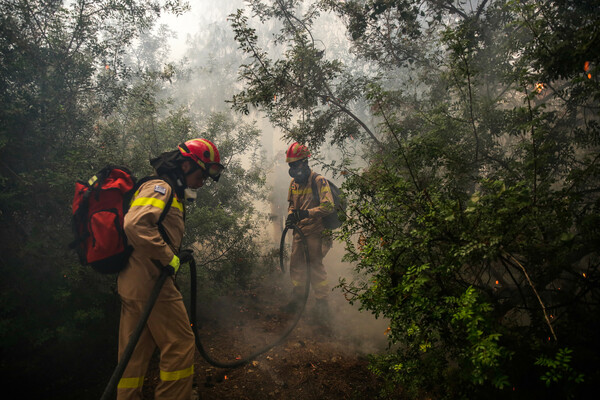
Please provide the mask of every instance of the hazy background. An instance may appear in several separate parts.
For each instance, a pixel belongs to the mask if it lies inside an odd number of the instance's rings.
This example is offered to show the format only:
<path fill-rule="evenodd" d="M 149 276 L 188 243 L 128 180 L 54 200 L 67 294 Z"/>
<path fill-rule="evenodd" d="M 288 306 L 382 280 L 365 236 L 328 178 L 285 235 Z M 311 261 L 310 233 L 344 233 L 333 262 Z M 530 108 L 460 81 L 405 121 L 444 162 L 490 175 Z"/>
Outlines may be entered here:
<path fill-rule="evenodd" d="M 238 66 L 244 62 L 234 40 L 233 33 L 227 18 L 245 5 L 243 0 L 221 0 L 218 5 L 211 1 L 190 1 L 191 10 L 182 16 L 165 15 L 158 21 L 157 30 L 163 25 L 174 34 L 168 41 L 169 52 L 168 60 L 188 70 L 187 79 L 175 82 L 174 87 L 169 91 L 176 101 L 188 107 L 192 113 L 200 114 L 217 111 L 233 113 L 226 102 L 242 87 L 237 79 Z M 255 123 L 262 133 L 262 145 L 266 162 L 269 167 L 267 184 L 270 188 L 270 204 L 257 204 L 258 208 L 270 214 L 271 226 L 266 226 L 263 234 L 268 247 L 278 248 L 287 209 L 287 192 L 290 180 L 285 161 L 285 153 L 290 143 L 284 141 L 280 130 L 272 126 L 261 113 L 251 109 L 250 115 L 235 115 L 248 123 Z M 381 319 L 376 319 L 368 312 L 359 312 L 357 305 L 350 305 L 339 289 L 334 289 L 330 297 L 335 333 L 361 348 L 366 353 L 381 350 L 387 345 L 385 333 L 389 322 Z M 344 31 L 338 20 L 333 15 L 323 15 L 315 26 L 314 36 L 318 45 L 323 47 L 329 56 L 349 60 L 348 42 L 344 37 Z M 353 278 L 353 265 L 342 261 L 345 246 L 335 240 L 333 246 L 324 260 L 331 287 L 336 286 L 340 277 Z M 253 25 L 263 46 L 276 54 L 282 48 L 270 45 L 272 35 L 279 27 L 254 21 Z M 324 173 L 319 166 L 320 162 L 328 163 L 340 156 L 336 149 L 326 145 L 310 159 L 312 168 L 319 173 Z M 323 174 L 339 186 L 343 183 L 343 176 L 328 174 Z M 291 289 L 287 273 L 281 283 Z M 290 233 L 286 238 L 289 247 L 291 237 Z M 248 166 L 254 161 L 246 160 Z M 309 301 L 309 310 L 313 301 Z"/>

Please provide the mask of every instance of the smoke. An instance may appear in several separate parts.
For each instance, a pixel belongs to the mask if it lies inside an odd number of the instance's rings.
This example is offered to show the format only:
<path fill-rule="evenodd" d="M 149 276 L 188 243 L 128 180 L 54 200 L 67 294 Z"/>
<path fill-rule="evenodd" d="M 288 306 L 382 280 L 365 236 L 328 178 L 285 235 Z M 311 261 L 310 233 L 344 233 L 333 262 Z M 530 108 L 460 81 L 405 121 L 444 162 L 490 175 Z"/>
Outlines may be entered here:
<path fill-rule="evenodd" d="M 191 11 L 181 16 L 165 16 L 160 21 L 176 32 L 178 36 L 170 41 L 171 59 L 164 62 L 176 62 L 185 73 L 180 73 L 180 79 L 174 81 L 171 91 L 174 101 L 201 121 L 212 112 L 231 112 L 227 102 L 240 88 L 241 83 L 237 80 L 237 68 L 245 61 L 241 59 L 227 16 L 246 5 L 243 0 L 221 0 L 217 8 L 214 2 L 191 2 Z M 227 331 L 236 331 L 241 353 L 248 351 L 244 346 L 260 347 L 277 337 L 277 332 L 265 332 L 265 327 L 278 318 L 275 312 L 266 308 L 270 303 L 264 296 L 272 296 L 280 303 L 288 301 L 291 290 L 289 274 L 284 275 L 275 273 L 264 281 L 265 291 L 257 290 L 255 303 L 247 300 L 253 298 L 251 293 L 245 293 L 246 301 L 242 306 L 237 296 L 213 298 L 209 303 L 199 304 L 199 311 L 207 323 L 217 324 Z M 289 143 L 283 140 L 283 132 L 277 129 L 259 112 L 252 111 L 248 116 L 236 116 L 244 122 L 253 123 L 262 131 L 262 144 L 264 160 L 260 160 L 267 175 L 266 183 L 269 189 L 268 202 L 255 204 L 258 211 L 268 215 L 268 221 L 262 232 L 257 233 L 257 241 L 264 244 L 262 251 L 266 254 L 278 248 L 287 212 L 287 192 L 290 180 L 285 162 L 285 152 Z M 340 289 L 332 289 L 330 296 L 332 337 L 344 342 L 346 350 L 365 354 L 382 351 L 387 343 L 385 334 L 388 323 L 349 303 Z M 325 22 L 316 24 L 315 37 L 327 38 L 314 43 L 326 51 L 328 57 L 349 58 L 347 42 L 343 36 L 344 29 L 335 29 L 336 20 L 332 17 L 324 15 Z M 330 286 L 334 288 L 342 277 L 351 282 L 354 277 L 353 264 L 342 262 L 344 244 L 335 242 L 324 260 Z M 339 186 L 343 183 L 343 177 L 326 169 L 324 165 L 340 164 L 340 153 L 336 148 L 324 146 L 311 160 L 311 168 L 327 177 Z M 258 25 L 256 33 L 265 47 L 277 28 L 272 24 Z M 245 313 L 253 313 L 257 316 L 246 326 L 238 326 Z M 312 292 L 306 308 L 307 319 L 315 302 Z M 350 143 L 351 151 L 360 152 L 360 143 Z M 243 165 L 248 166 L 257 160 L 245 160 Z M 256 309 L 244 310 L 249 304 Z"/>
<path fill-rule="evenodd" d="M 345 339 L 359 353 L 366 354 L 380 352 L 387 347 L 387 329 L 389 325 L 388 321 L 381 318 L 377 319 L 368 311 L 360 311 L 358 304 L 351 305 L 339 288 L 333 288 L 329 298 L 332 315 L 332 328 L 334 336 Z M 343 277 L 349 282 L 355 277 L 354 265 L 342 261 L 344 250 L 342 243 L 334 242 L 333 246 L 323 261 L 327 271 L 329 282 L 334 283 Z"/>

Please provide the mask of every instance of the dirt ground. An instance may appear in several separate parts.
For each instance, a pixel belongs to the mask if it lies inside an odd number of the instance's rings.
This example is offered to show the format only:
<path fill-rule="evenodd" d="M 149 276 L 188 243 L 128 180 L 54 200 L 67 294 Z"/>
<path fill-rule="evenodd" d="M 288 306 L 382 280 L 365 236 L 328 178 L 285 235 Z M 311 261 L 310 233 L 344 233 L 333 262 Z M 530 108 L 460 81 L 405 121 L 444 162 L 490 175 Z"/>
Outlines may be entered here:
<path fill-rule="evenodd" d="M 385 351 L 387 347 L 386 333 L 387 323 L 359 310 L 347 302 L 339 291 L 332 291 L 330 298 L 331 319 L 326 327 L 315 319 L 313 311 L 314 301 L 311 293 L 301 319 L 284 341 L 244 366 L 230 369 L 214 367 L 198 353 L 195 366 L 194 398 L 203 400 L 216 399 L 303 399 L 373 399 L 380 390 L 381 383 L 368 369 L 368 354 Z M 277 341 L 294 321 L 294 314 L 286 314 L 278 309 L 289 300 L 290 289 L 288 277 L 277 273 L 264 288 L 242 291 L 200 306 L 198 312 L 198 321 L 202 345 L 211 358 L 222 363 L 229 363 L 245 358 Z M 158 379 L 157 366 L 152 364 L 145 383 L 144 399 L 153 399 L 153 389 Z"/>

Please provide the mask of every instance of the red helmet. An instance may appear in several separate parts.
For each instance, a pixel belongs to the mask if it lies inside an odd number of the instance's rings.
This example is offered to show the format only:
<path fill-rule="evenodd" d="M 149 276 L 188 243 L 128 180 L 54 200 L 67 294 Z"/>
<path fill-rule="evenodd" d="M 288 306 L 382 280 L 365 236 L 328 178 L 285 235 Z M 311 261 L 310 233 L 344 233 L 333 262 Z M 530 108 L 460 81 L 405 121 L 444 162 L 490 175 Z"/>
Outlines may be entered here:
<path fill-rule="evenodd" d="M 216 146 L 209 140 L 201 138 L 198 138 L 187 141 L 178 147 L 182 155 L 189 158 L 199 165 L 214 181 L 218 181 L 219 178 L 224 166 L 220 164 L 220 155 Z"/>
<path fill-rule="evenodd" d="M 288 148 L 286 156 L 286 163 L 290 163 L 301 160 L 311 156 L 307 147 L 296 142 Z"/>

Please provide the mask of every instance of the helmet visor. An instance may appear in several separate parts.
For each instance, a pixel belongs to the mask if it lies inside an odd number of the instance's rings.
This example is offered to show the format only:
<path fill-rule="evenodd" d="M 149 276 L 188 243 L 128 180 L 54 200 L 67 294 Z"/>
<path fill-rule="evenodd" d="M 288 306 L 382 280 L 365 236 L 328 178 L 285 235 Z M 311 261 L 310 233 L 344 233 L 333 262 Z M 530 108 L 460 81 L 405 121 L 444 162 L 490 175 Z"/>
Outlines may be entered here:
<path fill-rule="evenodd" d="M 206 175 L 215 181 L 218 181 L 220 177 L 221 173 L 224 169 L 225 168 L 222 164 L 218 163 L 214 163 L 210 162 L 212 163 L 205 163 L 206 167 L 205 171 Z"/>

